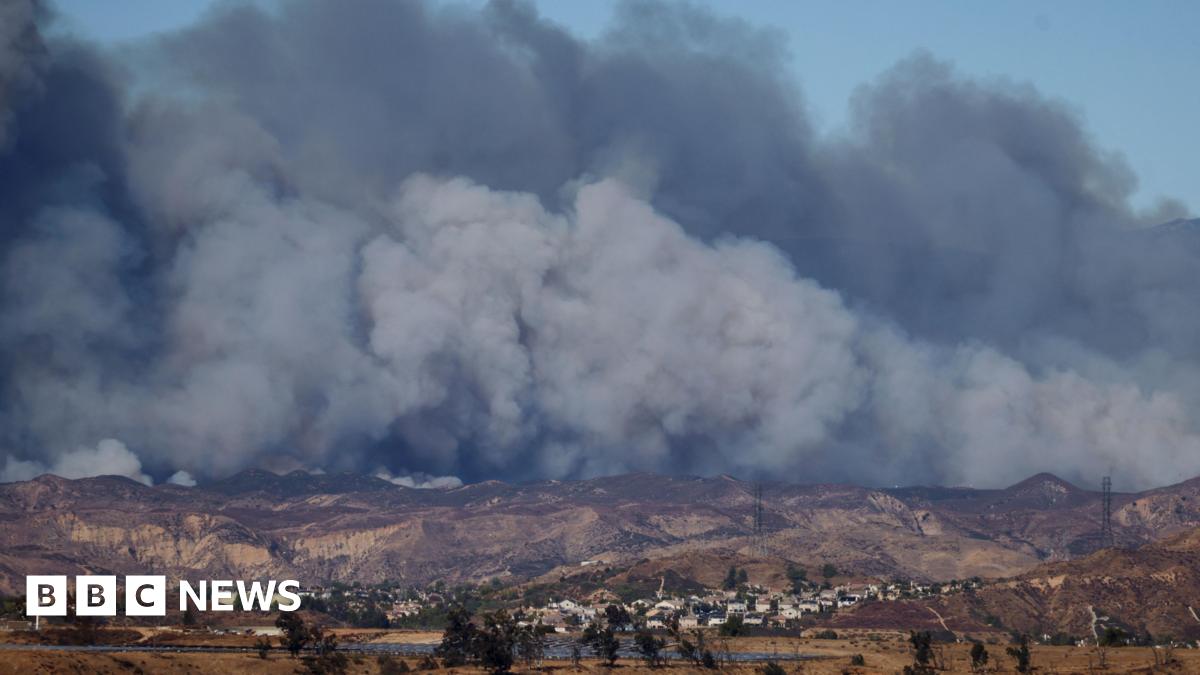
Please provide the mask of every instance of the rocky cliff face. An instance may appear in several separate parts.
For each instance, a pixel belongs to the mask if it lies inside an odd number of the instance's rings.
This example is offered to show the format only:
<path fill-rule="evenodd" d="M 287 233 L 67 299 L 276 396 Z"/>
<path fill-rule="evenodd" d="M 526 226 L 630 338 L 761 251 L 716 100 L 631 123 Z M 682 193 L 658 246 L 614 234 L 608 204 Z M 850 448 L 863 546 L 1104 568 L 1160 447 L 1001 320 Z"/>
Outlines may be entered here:
<path fill-rule="evenodd" d="M 0 485 L 0 589 L 19 591 L 24 574 L 100 572 L 123 574 L 154 572 L 176 577 L 291 577 L 310 584 L 333 580 L 424 582 L 436 579 L 530 578 L 592 558 L 618 563 L 671 558 L 702 552 L 796 562 L 814 567 L 829 561 L 848 572 L 930 579 L 1015 575 L 1046 561 L 1071 559 L 1096 548 L 1100 495 L 1043 474 L 1001 491 L 954 488 L 870 489 L 856 486 L 767 484 L 763 489 L 764 531 L 761 549 L 754 540 L 754 486 L 726 477 L 702 478 L 637 475 L 519 485 L 490 482 L 448 490 L 414 490 L 362 475 L 273 474 L 251 470 L 219 482 L 195 488 L 145 485 L 114 476 L 70 481 L 47 475 L 28 482 Z M 1114 499 L 1117 538 L 1124 546 L 1145 543 L 1200 525 L 1200 480 Z"/>

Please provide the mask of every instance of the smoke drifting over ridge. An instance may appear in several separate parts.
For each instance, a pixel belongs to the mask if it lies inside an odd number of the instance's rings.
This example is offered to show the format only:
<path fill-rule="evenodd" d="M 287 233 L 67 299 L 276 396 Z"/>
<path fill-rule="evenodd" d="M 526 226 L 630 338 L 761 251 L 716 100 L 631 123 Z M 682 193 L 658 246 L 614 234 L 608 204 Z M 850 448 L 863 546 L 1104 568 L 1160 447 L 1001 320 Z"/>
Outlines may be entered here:
<path fill-rule="evenodd" d="M 582 42 L 518 3 L 496 2 L 480 12 L 413 2 L 285 3 L 277 15 L 250 7 L 224 7 L 194 27 L 116 55 L 45 33 L 46 10 L 7 0 L 0 23 L 0 451 L 0 481 L 83 464 L 135 476 L 212 477 L 252 465 L 376 471 L 399 483 L 430 486 L 483 478 L 574 477 L 633 470 L 761 475 L 799 480 L 1005 484 L 1043 469 L 1088 482 L 1111 467 L 1129 488 L 1200 475 L 1200 430 L 1188 415 L 1200 401 L 1199 235 L 1193 227 L 1145 228 L 1181 210 L 1139 215 L 1128 204 L 1136 180 L 1118 159 L 1093 146 L 1071 111 L 1021 84 L 970 81 L 928 55 L 915 55 L 859 90 L 848 138 L 822 138 L 810 130 L 778 36 L 692 8 L 634 3 L 622 5 L 604 39 Z"/>

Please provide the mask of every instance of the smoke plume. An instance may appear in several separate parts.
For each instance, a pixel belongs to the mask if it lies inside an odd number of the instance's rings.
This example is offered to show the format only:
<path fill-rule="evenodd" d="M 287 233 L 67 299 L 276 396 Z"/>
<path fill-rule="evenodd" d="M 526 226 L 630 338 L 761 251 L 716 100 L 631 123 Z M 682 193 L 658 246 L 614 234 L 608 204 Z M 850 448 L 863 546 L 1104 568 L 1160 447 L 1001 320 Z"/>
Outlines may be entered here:
<path fill-rule="evenodd" d="M 193 26 L 112 53 L 47 29 L 53 13 L 27 0 L 8 0 L 0 11 L 0 456 L 7 458 L 0 480 L 103 472 L 187 484 L 250 467 L 369 471 L 410 487 L 448 487 L 464 480 L 578 477 L 641 470 L 871 483 L 1008 483 L 1044 469 L 1083 482 L 1113 470 L 1124 488 L 1161 484 L 1200 474 L 1200 431 L 1193 420 L 1200 384 L 1200 224 L 1183 220 L 1177 203 L 1143 214 L 1129 205 L 1137 180 L 1117 155 L 1097 147 L 1069 107 L 1017 82 L 971 80 L 930 55 L 916 54 L 859 88 L 851 103 L 849 134 L 825 138 L 811 129 L 779 35 L 686 6 L 631 2 L 620 6 L 603 38 L 580 40 L 519 2 L 496 1 L 482 10 L 416 2 L 283 2 L 277 11 L 224 4 Z"/>

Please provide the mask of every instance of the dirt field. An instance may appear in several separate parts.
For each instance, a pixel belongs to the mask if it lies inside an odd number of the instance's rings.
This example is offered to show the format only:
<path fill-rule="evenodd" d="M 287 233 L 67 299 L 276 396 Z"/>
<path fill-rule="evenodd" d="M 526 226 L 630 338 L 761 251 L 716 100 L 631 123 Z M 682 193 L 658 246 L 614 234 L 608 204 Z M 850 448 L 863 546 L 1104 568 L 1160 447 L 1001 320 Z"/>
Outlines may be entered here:
<path fill-rule="evenodd" d="M 265 660 L 253 653 L 154 653 L 150 652 L 92 653 L 0 649 L 0 675 L 34 673 L 196 673 L 292 673 L 304 670 L 302 662 L 275 650 Z M 897 673 L 913 660 L 904 634 L 885 631 L 865 631 L 833 641 L 787 637 L 753 637 L 710 642 L 710 646 L 720 650 L 785 655 L 803 654 L 817 657 L 806 661 L 778 661 L 787 672 L 820 675 L 839 675 L 843 673 Z M 1148 648 L 1107 649 L 1103 657 L 1107 667 L 1101 668 L 1102 655 L 1094 648 L 1034 646 L 1033 663 L 1039 674 L 1061 673 L 1200 673 L 1200 650 L 1179 649 L 1172 652 L 1175 663 L 1163 667 L 1165 651 Z M 169 636 L 158 631 L 147 631 L 148 644 L 176 644 L 252 646 L 254 638 L 239 636 L 207 636 L 197 633 L 190 639 L 177 640 L 179 632 Z M 432 633 L 381 631 L 343 631 L 344 644 L 354 641 L 377 643 L 392 642 L 433 642 L 438 636 Z M 941 644 L 936 646 L 946 673 L 970 673 L 969 644 Z M 635 673 L 694 672 L 694 667 L 676 662 L 654 669 L 628 659 L 620 659 L 614 671 L 631 675 Z M 547 661 L 541 670 L 514 669 L 518 672 L 602 672 L 610 670 L 594 660 L 585 660 L 577 671 L 567 661 Z M 989 672 L 1014 673 L 1014 661 L 1005 654 L 1005 644 L 988 644 Z M 380 673 L 380 666 L 375 656 L 349 654 L 349 673 Z M 721 670 L 728 673 L 759 673 L 763 663 L 731 664 Z M 422 666 L 419 657 L 395 658 L 414 670 Z M 479 668 L 439 669 L 445 673 L 480 673 Z M 851 658 L 862 654 L 864 666 L 851 666 Z M 1160 665 L 1156 668 L 1154 655 L 1158 654 Z"/>
<path fill-rule="evenodd" d="M 113 654 L 20 651 L 0 651 L 0 675 L 22 675 L 30 673 L 99 673 L 103 674 L 156 673 L 221 673 L 293 673 L 303 670 L 301 662 L 276 652 L 264 660 L 253 654 L 169 654 L 138 652 Z M 1038 673 L 1200 673 L 1200 650 L 1177 650 L 1174 655 L 1178 662 L 1172 667 L 1154 669 L 1154 650 L 1150 648 L 1127 648 L 1108 650 L 1106 669 L 1099 669 L 1100 657 L 1094 649 L 1067 647 L 1036 647 L 1033 653 L 1033 661 Z M 808 653 L 820 654 L 823 658 L 801 662 L 779 662 L 787 672 L 821 675 L 839 675 L 843 673 L 897 673 L 911 661 L 911 655 L 897 643 L 876 643 L 862 648 L 830 641 L 799 641 L 794 647 Z M 970 673 L 968 647 L 964 645 L 944 645 L 942 651 L 947 673 Z M 573 672 L 604 672 L 610 669 L 589 659 L 574 670 L 567 661 L 548 661 L 540 671 L 515 668 L 515 672 L 552 672 L 564 675 Z M 637 673 L 694 672 L 691 666 L 673 663 L 652 670 L 641 663 L 621 660 L 614 671 L 631 675 Z M 1013 661 L 1003 654 L 1003 646 L 997 645 L 988 650 L 992 655 L 989 672 L 1013 673 Z M 348 672 L 368 674 L 381 672 L 374 656 L 351 657 Z M 727 673 L 758 673 L 763 664 L 735 664 L 721 669 Z M 480 673 L 476 668 L 439 669 L 442 673 Z M 854 667 L 849 664 L 852 654 L 862 654 L 866 666 Z M 413 670 L 420 668 L 419 658 L 400 658 Z"/>

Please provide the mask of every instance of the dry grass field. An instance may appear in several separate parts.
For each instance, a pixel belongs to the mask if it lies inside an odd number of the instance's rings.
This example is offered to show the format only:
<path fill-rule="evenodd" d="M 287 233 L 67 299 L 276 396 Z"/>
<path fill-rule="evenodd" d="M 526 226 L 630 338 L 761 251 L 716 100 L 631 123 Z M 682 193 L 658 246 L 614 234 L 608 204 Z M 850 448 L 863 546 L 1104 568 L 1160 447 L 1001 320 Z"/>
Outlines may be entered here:
<path fill-rule="evenodd" d="M 253 653 L 158 653 L 154 652 L 88 653 L 17 649 L 0 651 L 0 675 L 38 673 L 98 673 L 105 674 L 196 673 L 287 673 L 304 672 L 304 663 L 275 650 L 265 660 Z M 725 645 L 730 652 L 761 652 L 785 655 L 800 653 L 815 657 L 804 661 L 778 661 L 786 672 L 816 675 L 840 675 L 844 673 L 898 673 L 912 661 L 911 651 L 901 634 L 877 632 L 839 640 L 824 640 L 793 638 L 746 638 L 731 640 Z M 1100 652 L 1094 648 L 1034 646 L 1032 660 L 1038 674 L 1145 673 L 1200 673 L 1200 650 L 1178 649 L 1169 654 L 1160 649 L 1127 647 Z M 944 673 L 970 673 L 969 644 L 945 644 L 936 646 Z M 577 668 L 567 661 L 547 660 L 540 669 L 513 668 L 515 672 L 591 673 L 610 671 L 605 665 L 587 658 Z M 628 675 L 636 673 L 695 672 L 694 666 L 675 662 L 652 669 L 641 662 L 622 658 L 611 671 Z M 1005 644 L 989 644 L 988 673 L 1015 673 L 1013 660 L 1005 654 Z M 348 653 L 348 673 L 372 674 L 384 672 L 375 656 Z M 759 673 L 764 663 L 729 663 L 719 671 L 729 673 Z M 407 641 L 414 636 L 383 633 L 370 636 L 372 642 Z M 421 658 L 394 658 L 412 670 L 422 669 Z M 441 673 L 480 673 L 478 668 L 437 669 Z M 855 654 L 863 657 L 863 666 L 851 665 Z"/>

